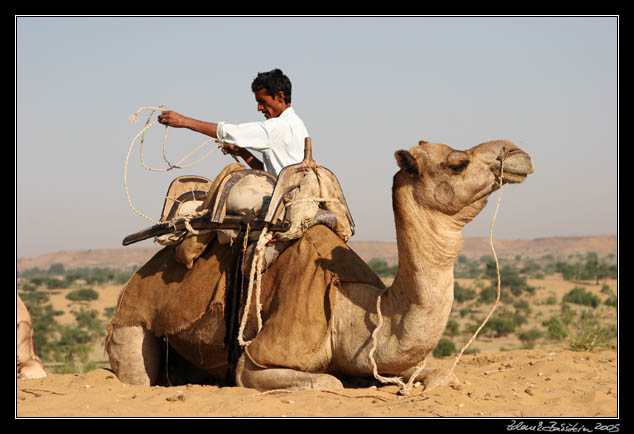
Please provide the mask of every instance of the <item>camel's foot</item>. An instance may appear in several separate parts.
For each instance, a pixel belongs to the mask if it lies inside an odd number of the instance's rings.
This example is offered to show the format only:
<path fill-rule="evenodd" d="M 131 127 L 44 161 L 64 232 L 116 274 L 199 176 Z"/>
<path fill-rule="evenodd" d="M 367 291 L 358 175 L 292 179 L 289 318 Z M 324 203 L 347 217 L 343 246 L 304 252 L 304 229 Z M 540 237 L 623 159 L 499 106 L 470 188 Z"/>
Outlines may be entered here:
<path fill-rule="evenodd" d="M 266 369 L 260 368 L 253 364 L 244 353 L 238 361 L 236 368 L 236 383 L 238 386 L 262 390 L 274 390 L 278 389 L 297 390 L 343 390 L 343 385 L 340 380 L 333 376 L 327 374 L 309 373 L 283 368 L 272 368 Z"/>
<path fill-rule="evenodd" d="M 417 375 L 415 381 L 422 382 L 426 391 L 439 386 L 445 387 L 450 386 L 460 386 L 460 381 L 454 373 L 449 374 L 449 370 L 439 369 L 425 369 Z M 414 367 L 402 374 L 403 378 L 407 381 L 410 377 L 414 370 Z"/>
<path fill-rule="evenodd" d="M 139 326 L 114 328 L 107 346 L 111 368 L 122 382 L 130 384 L 151 386 L 155 384 L 159 373 L 161 361 L 161 341 L 150 332 Z"/>
<path fill-rule="evenodd" d="M 425 387 L 425 390 L 430 390 L 436 387 L 440 386 L 444 387 L 451 386 L 460 386 L 460 381 L 454 373 L 450 373 L 446 370 L 439 369 L 435 369 L 423 378 L 423 383 Z"/>
<path fill-rule="evenodd" d="M 47 376 L 42 362 L 38 359 L 31 359 L 18 365 L 18 378 L 25 379 L 34 379 L 43 378 Z"/>

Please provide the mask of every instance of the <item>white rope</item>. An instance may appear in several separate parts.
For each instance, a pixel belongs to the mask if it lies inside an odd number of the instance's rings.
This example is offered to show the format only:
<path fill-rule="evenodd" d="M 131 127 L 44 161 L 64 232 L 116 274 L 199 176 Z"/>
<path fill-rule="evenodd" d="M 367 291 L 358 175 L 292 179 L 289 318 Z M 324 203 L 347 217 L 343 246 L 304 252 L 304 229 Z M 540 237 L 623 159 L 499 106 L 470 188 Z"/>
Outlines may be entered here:
<path fill-rule="evenodd" d="M 254 283 L 256 288 L 256 306 L 257 328 L 256 336 L 262 328 L 262 322 L 261 313 L 262 305 L 260 304 L 262 267 L 265 245 L 272 239 L 273 234 L 269 232 L 265 226 L 261 232 L 256 245 L 250 269 L 248 289 L 247 290 L 247 296 L 238 335 L 238 341 L 241 346 L 245 346 L 251 343 L 255 338 L 245 342 L 243 336 L 245 327 L 247 322 L 248 314 L 250 309 Z"/>
<path fill-rule="evenodd" d="M 378 323 L 371 336 L 373 344 L 369 353 L 369 357 L 373 367 L 373 376 L 379 381 L 384 384 L 392 383 L 393 384 L 397 384 L 400 388 L 400 393 L 403 395 L 409 395 L 412 386 L 417 376 L 425 368 L 426 359 L 419 363 L 416 369 L 410 377 L 407 383 L 404 383 L 401 377 L 384 377 L 379 374 L 377 365 L 374 356 L 378 344 L 377 337 L 379 331 L 383 324 L 383 320 L 380 307 L 381 301 L 381 294 L 377 298 L 376 308 L 378 317 Z"/>
<path fill-rule="evenodd" d="M 456 357 L 452 366 L 445 378 L 445 382 L 449 376 L 452 375 L 455 368 L 466 349 L 468 348 L 488 321 L 497 307 L 501 297 L 501 279 L 498 258 L 493 243 L 493 227 L 498 213 L 502 195 L 502 188 L 504 164 L 504 159 L 501 159 L 500 173 L 499 178 L 499 191 L 495 210 L 491 220 L 489 242 L 490 240 L 490 247 L 496 264 L 497 282 L 497 295 L 495 303 L 488 314 L 485 318 L 482 323 L 474 333 L 470 340 L 465 344 L 460 352 Z"/>
<path fill-rule="evenodd" d="M 412 386 L 417 376 L 421 373 L 425 366 L 426 359 L 419 363 L 417 367 L 410 377 L 407 383 L 404 383 L 401 377 L 384 377 L 379 374 L 374 355 L 378 344 L 377 339 L 378 332 L 383 324 L 383 320 L 380 308 L 381 295 L 378 295 L 376 307 L 378 318 L 378 323 L 371 336 L 373 344 L 368 355 L 373 366 L 373 374 L 376 379 L 384 384 L 390 383 L 397 384 L 400 388 L 399 392 L 403 395 L 409 395 Z M 456 357 L 453 364 L 444 379 L 445 383 L 452 374 L 458 362 L 466 349 L 470 346 L 493 313 L 499 302 L 501 294 L 501 280 L 498 259 L 493 244 L 493 227 L 498 212 L 502 194 L 502 187 L 504 164 L 504 158 L 501 161 L 499 180 L 499 192 L 496 206 L 490 226 L 490 246 L 496 263 L 497 279 L 497 298 L 491 310 L 471 338 Z M 426 388 L 425 392 L 429 391 Z"/>
<path fill-rule="evenodd" d="M 141 137 L 140 146 L 140 158 L 142 167 L 149 171 L 160 172 L 166 172 L 175 168 L 179 169 L 183 169 L 195 166 L 201 162 L 214 152 L 219 147 L 214 147 L 199 159 L 188 165 L 180 165 L 187 159 L 197 152 L 204 146 L 215 139 L 211 139 L 207 140 L 201 144 L 191 152 L 183 157 L 175 164 L 171 163 L 167 158 L 166 153 L 166 147 L 168 127 L 166 125 L 163 140 L 163 158 L 168 166 L 166 169 L 159 169 L 150 167 L 145 164 L 143 150 L 143 146 L 145 138 L 145 134 L 147 130 L 158 123 L 158 120 L 150 121 L 153 114 L 159 110 L 166 110 L 168 106 L 160 105 L 156 107 L 141 107 L 133 114 L 128 119 L 133 123 L 136 121 L 140 113 L 145 110 L 151 110 L 144 127 L 131 141 L 125 161 L 124 166 L 124 184 L 126 196 L 130 207 L 137 214 L 154 224 L 161 223 L 145 215 L 135 208 L 130 197 L 127 179 L 127 171 L 130 156 L 135 143 L 139 137 Z"/>

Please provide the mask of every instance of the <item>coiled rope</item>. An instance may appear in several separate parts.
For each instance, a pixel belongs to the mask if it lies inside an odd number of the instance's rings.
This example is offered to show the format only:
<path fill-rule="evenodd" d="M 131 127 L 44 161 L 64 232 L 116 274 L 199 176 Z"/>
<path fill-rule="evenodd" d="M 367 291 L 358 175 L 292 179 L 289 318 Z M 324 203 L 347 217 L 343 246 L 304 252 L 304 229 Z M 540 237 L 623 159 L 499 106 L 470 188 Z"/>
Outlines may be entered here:
<path fill-rule="evenodd" d="M 262 305 L 260 304 L 261 286 L 261 280 L 264 251 L 267 245 L 273 238 L 273 234 L 269 232 L 265 225 L 262 230 L 256 244 L 249 275 L 249 281 L 247 291 L 247 298 L 245 304 L 245 308 L 242 317 L 238 335 L 238 340 L 241 346 L 246 346 L 253 341 L 262 328 L 262 319 L 261 315 Z M 254 286 L 255 286 L 257 329 L 256 335 L 252 340 L 244 341 L 244 333 L 250 308 Z M 337 198 L 329 198 L 311 197 L 296 199 L 288 202 L 284 205 L 287 207 L 297 203 L 312 202 L 317 204 L 321 202 L 334 202 L 343 207 L 341 200 Z M 245 244 L 244 248 L 246 248 L 246 243 L 247 235 L 245 235 Z"/>
<path fill-rule="evenodd" d="M 259 236 L 255 249 L 250 269 L 249 280 L 247 291 L 247 298 L 245 304 L 238 335 L 238 341 L 241 346 L 245 346 L 251 343 L 255 337 L 249 341 L 245 341 L 243 337 L 245 327 L 247 322 L 248 314 L 250 309 L 254 283 L 255 285 L 257 328 L 256 337 L 262 328 L 262 322 L 261 313 L 262 305 L 260 304 L 261 286 L 261 279 L 264 251 L 268 242 L 272 241 L 273 234 L 269 232 L 265 225 Z M 247 237 L 245 234 L 245 249 L 247 242 Z"/>
<path fill-rule="evenodd" d="M 139 108 L 136 112 L 129 117 L 130 122 L 135 123 L 140 113 L 145 110 L 151 110 L 143 128 L 131 141 L 125 161 L 124 166 L 124 185 L 126 195 L 129 205 L 134 212 L 154 224 L 161 223 L 145 215 L 134 206 L 130 197 L 127 179 L 127 174 L 129 159 L 135 143 L 139 137 L 141 137 L 140 146 L 140 158 L 142 167 L 149 171 L 160 172 L 166 172 L 173 169 L 183 169 L 192 167 L 200 163 L 212 154 L 212 153 L 221 146 L 214 147 L 199 159 L 187 165 L 182 165 L 182 163 L 200 150 L 207 144 L 216 139 L 212 138 L 205 141 L 174 164 L 168 160 L 166 153 L 166 147 L 168 131 L 168 126 L 165 126 L 162 148 L 163 148 L 163 160 L 167 163 L 168 167 L 163 169 L 150 167 L 144 163 L 143 146 L 147 130 L 158 123 L 158 119 L 151 122 L 150 121 L 154 113 L 159 110 L 166 110 L 168 106 L 162 105 L 154 107 L 149 106 Z"/>
<path fill-rule="evenodd" d="M 501 297 L 501 282 L 499 264 L 496 252 L 493 243 L 493 229 L 497 214 L 498 213 L 502 195 L 502 191 L 504 164 L 504 159 L 501 158 L 500 174 L 498 178 L 499 182 L 499 191 L 495 210 L 491 220 L 489 240 L 492 253 L 496 264 L 497 280 L 497 295 L 496 300 L 490 311 L 469 341 L 465 344 L 460 352 L 456 357 L 453 364 L 444 379 L 444 383 L 452 375 L 454 370 L 465 351 L 471 344 L 488 321 L 498 305 Z M 369 353 L 369 357 L 373 367 L 373 372 L 374 378 L 384 384 L 390 383 L 397 384 L 400 388 L 399 393 L 406 396 L 410 394 L 412 387 L 417 376 L 423 371 L 426 362 L 426 358 L 417 365 L 415 371 L 411 374 L 407 383 L 404 382 L 401 377 L 384 377 L 379 374 L 376 362 L 374 358 L 374 354 L 378 345 L 377 338 L 378 333 L 383 324 L 383 320 L 380 308 L 381 298 L 381 294 L 377 298 L 376 306 L 378 319 L 377 325 L 372 334 L 371 337 L 373 343 Z M 425 392 L 431 391 L 425 388 Z"/>

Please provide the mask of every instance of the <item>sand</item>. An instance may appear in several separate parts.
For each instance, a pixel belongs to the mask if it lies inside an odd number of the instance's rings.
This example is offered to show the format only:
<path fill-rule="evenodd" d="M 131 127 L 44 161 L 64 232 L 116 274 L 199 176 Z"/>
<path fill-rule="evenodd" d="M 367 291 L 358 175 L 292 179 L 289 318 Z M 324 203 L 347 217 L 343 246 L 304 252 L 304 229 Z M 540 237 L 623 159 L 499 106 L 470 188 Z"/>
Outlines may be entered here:
<path fill-rule="evenodd" d="M 337 392 L 315 391 L 285 391 L 263 392 L 247 388 L 189 384 L 181 386 L 159 387 L 136 386 L 123 383 L 108 369 L 99 368 L 83 374 L 51 374 L 43 379 L 17 380 L 16 418 L 530 418 L 614 418 L 618 416 L 617 351 L 605 349 L 592 352 L 574 352 L 559 348 L 533 350 L 516 350 L 493 353 L 464 355 L 455 370 L 461 385 L 453 387 L 439 387 L 424 392 L 422 385 L 414 388 L 409 396 L 400 396 L 396 385 L 381 385 L 374 381 L 347 383 L 344 390 Z M 428 360 L 427 367 L 448 369 L 454 361 L 452 357 Z"/>
<path fill-rule="evenodd" d="M 372 379 L 361 381 L 344 381 L 345 389 L 340 392 L 310 391 L 280 391 L 263 393 L 253 389 L 192 384 L 169 387 L 157 386 L 153 387 L 135 386 L 123 383 L 108 369 L 100 368 L 81 374 L 50 374 L 44 379 L 16 380 L 16 415 L 18 419 L 29 418 L 440 418 L 615 418 L 619 416 L 618 391 L 618 353 L 616 349 L 597 349 L 591 352 L 573 352 L 561 346 L 544 346 L 532 350 L 520 349 L 521 343 L 479 336 L 474 345 L 482 352 L 463 355 L 455 370 L 461 384 L 456 387 L 441 387 L 426 391 L 421 387 L 414 388 L 409 396 L 400 396 L 396 385 L 383 385 Z M 120 287 L 115 284 L 99 288 L 100 298 L 86 306 L 103 312 L 105 308 L 115 306 Z M 51 302 L 55 308 L 67 312 L 57 320 L 64 324 L 73 320 L 69 312 L 81 308 L 64 297 L 69 290 L 51 292 Z M 556 292 L 559 298 L 573 284 L 555 280 L 534 281 L 538 289 L 535 299 Z M 449 369 L 455 359 L 451 356 L 444 358 L 428 358 L 427 368 Z M 95 349 L 94 360 L 104 360 L 99 366 L 106 366 L 102 345 Z M 592 292 L 599 293 L 599 286 L 588 285 Z M 535 310 L 544 308 L 533 300 Z M 500 351 L 505 346 L 510 351 Z M 590 422 L 588 429 L 595 428 Z"/>

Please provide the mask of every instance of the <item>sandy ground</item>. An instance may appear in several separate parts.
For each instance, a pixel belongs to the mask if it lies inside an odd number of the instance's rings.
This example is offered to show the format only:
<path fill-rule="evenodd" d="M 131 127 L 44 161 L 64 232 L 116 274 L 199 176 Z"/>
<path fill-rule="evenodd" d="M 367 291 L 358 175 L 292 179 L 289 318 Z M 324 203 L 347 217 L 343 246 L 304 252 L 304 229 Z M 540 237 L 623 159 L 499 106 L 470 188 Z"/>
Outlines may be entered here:
<path fill-rule="evenodd" d="M 531 350 L 519 349 L 510 340 L 501 344 L 499 339 L 490 340 L 481 335 L 473 345 L 483 352 L 463 355 L 455 370 L 461 384 L 456 387 L 441 387 L 426 391 L 421 387 L 414 388 L 409 396 L 398 395 L 398 386 L 381 384 L 372 379 L 343 382 L 347 388 L 340 392 L 310 391 L 279 391 L 263 393 L 252 389 L 193 384 L 167 387 L 147 387 L 124 384 L 108 369 L 99 368 L 84 374 L 50 374 L 46 379 L 16 380 L 16 400 L 15 415 L 17 419 L 49 418 L 404 418 L 615 418 L 619 416 L 618 352 L 613 349 L 603 349 L 590 352 L 575 352 L 555 346 Z M 51 301 L 56 308 L 67 312 L 57 320 L 63 323 L 71 322 L 73 318 L 68 311 L 80 309 L 79 305 L 64 298 L 68 290 L 61 290 L 51 294 Z M 100 310 L 114 306 L 121 287 L 113 285 L 99 288 L 100 298 L 88 307 Z M 539 297 L 557 292 L 558 298 L 574 284 L 544 280 L 536 282 Z M 450 369 L 454 357 L 427 360 L 427 366 L 431 368 Z M 103 346 L 95 350 L 94 360 L 104 360 Z M 593 292 L 599 292 L 599 286 L 589 286 Z M 510 351 L 498 351 L 506 346 Z"/>
<path fill-rule="evenodd" d="M 346 387 L 342 392 L 310 391 L 286 391 L 260 392 L 247 388 L 189 384 L 175 387 L 147 387 L 124 384 L 109 370 L 100 368 L 84 374 L 51 374 L 43 379 L 17 380 L 16 409 L 17 418 L 292 418 L 588 418 L 614 418 L 619 415 L 617 369 L 618 356 L 615 350 L 602 350 L 589 353 L 572 352 L 564 349 L 551 348 L 536 350 L 517 350 L 494 353 L 464 355 L 455 369 L 461 384 L 454 387 L 440 387 L 426 391 L 421 387 L 414 388 L 409 396 L 398 395 L 398 386 L 367 382 L 345 383 Z M 454 358 L 429 359 L 427 367 L 449 369 Z"/>

